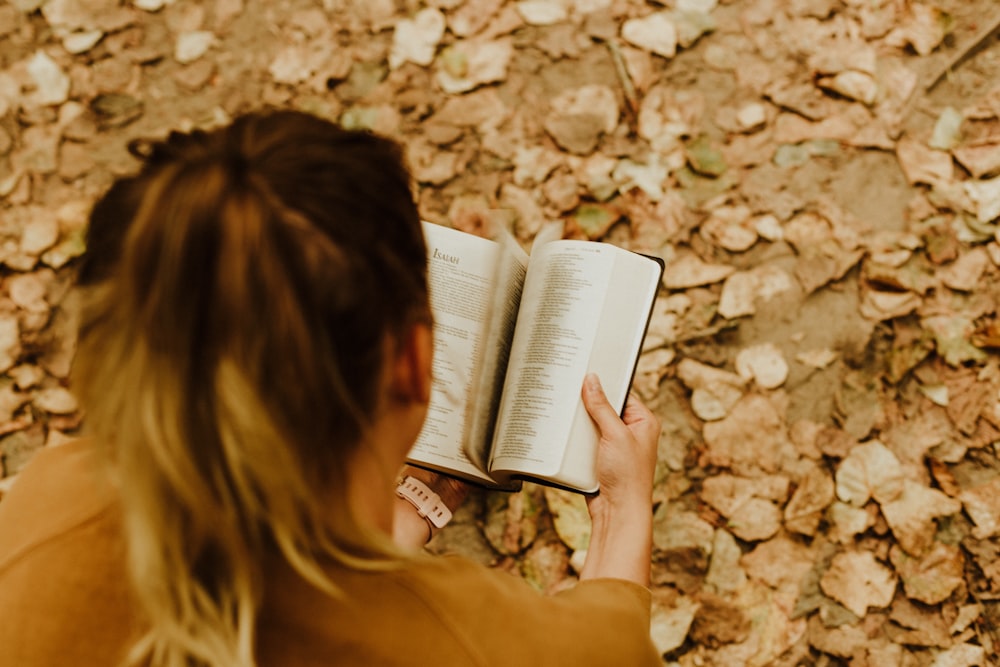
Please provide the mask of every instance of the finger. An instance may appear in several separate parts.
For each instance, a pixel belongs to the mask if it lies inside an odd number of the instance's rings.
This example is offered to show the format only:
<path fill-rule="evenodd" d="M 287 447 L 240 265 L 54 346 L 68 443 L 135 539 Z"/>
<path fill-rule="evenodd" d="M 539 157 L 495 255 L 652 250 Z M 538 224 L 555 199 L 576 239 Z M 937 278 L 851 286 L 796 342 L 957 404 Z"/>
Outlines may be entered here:
<path fill-rule="evenodd" d="M 596 374 L 590 373 L 585 377 L 582 393 L 583 402 L 589 414 L 596 424 L 601 433 L 606 436 L 618 432 L 625 427 L 623 422 L 608 400 Z"/>
<path fill-rule="evenodd" d="M 638 421 L 651 420 L 655 418 L 654 414 L 639 398 L 636 394 L 630 392 L 627 398 L 623 414 L 623 418 L 626 424 Z"/>

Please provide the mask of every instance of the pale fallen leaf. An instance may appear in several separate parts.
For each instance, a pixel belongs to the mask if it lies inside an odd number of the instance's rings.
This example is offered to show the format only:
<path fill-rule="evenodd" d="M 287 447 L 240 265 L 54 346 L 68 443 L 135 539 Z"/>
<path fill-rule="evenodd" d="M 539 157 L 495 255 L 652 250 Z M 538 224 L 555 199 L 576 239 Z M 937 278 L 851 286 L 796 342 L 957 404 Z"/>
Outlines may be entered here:
<path fill-rule="evenodd" d="M 531 186 L 543 183 L 549 175 L 564 162 L 564 156 L 558 152 L 540 145 L 517 147 L 513 161 L 514 166 L 513 181 L 517 186 Z"/>
<path fill-rule="evenodd" d="M 39 274 L 42 272 L 14 274 L 7 279 L 7 289 L 11 299 L 17 306 L 31 313 L 46 313 L 49 309 L 49 305 L 46 301 L 47 279 Z"/>
<path fill-rule="evenodd" d="M 507 76 L 507 69 L 513 54 L 513 44 L 510 38 L 501 38 L 493 41 L 471 40 L 460 41 L 444 49 L 437 59 L 437 72 L 436 79 L 442 90 L 450 94 L 464 93 L 486 84 L 504 80 Z"/>
<path fill-rule="evenodd" d="M 892 563 L 902 580 L 907 597 L 929 605 L 937 604 L 946 600 L 963 583 L 965 562 L 960 547 L 935 542 L 929 551 L 919 558 L 914 558 L 899 548 L 893 548 L 890 553 Z"/>
<path fill-rule="evenodd" d="M 959 501 L 949 497 L 940 491 L 907 479 L 903 481 L 902 492 L 896 497 L 886 501 L 880 501 L 881 511 L 900 546 L 912 555 L 920 555 L 932 544 L 936 530 L 935 518 L 951 515 L 961 511 L 962 505 Z"/>
<path fill-rule="evenodd" d="M 133 0 L 133 5 L 139 9 L 150 12 L 154 12 L 158 11 L 167 5 L 173 4 L 177 0 Z"/>
<path fill-rule="evenodd" d="M 961 643 L 938 653 L 930 664 L 930 667 L 980 667 L 986 665 L 986 652 L 983 646 L 966 643 Z"/>
<path fill-rule="evenodd" d="M 790 592 L 797 595 L 802 585 L 802 580 L 814 567 L 815 554 L 812 549 L 801 541 L 782 535 L 759 544 L 739 560 L 750 579 L 761 582 L 778 591 Z"/>
<path fill-rule="evenodd" d="M 568 18 L 567 8 L 558 0 L 522 0 L 515 3 L 516 10 L 528 25 L 544 26 L 556 24 Z"/>
<path fill-rule="evenodd" d="M 689 597 L 681 596 L 668 606 L 654 604 L 651 618 L 650 635 L 658 653 L 663 654 L 673 651 L 681 646 L 685 641 L 699 605 Z"/>
<path fill-rule="evenodd" d="M 853 543 L 855 536 L 864 532 L 874 524 L 874 517 L 863 508 L 858 508 L 838 501 L 831 504 L 826 516 L 831 524 L 827 534 L 832 540 L 842 543 Z"/>
<path fill-rule="evenodd" d="M 625 193 L 634 188 L 638 188 L 646 194 L 651 201 L 657 202 L 664 198 L 665 194 L 664 185 L 670 174 L 670 167 L 662 161 L 659 155 L 654 153 L 648 159 L 647 163 L 640 163 L 627 159 L 619 160 L 612 173 L 612 178 L 618 186 L 620 192 Z"/>
<path fill-rule="evenodd" d="M 817 369 L 822 369 L 827 367 L 835 361 L 839 355 L 835 350 L 828 348 L 818 348 L 797 353 L 795 357 L 796 361 L 806 366 Z"/>
<path fill-rule="evenodd" d="M 576 551 L 588 549 L 591 532 L 591 522 L 585 497 L 581 494 L 550 487 L 544 487 L 544 494 L 547 506 L 552 516 L 555 529 L 561 541 L 572 550 Z"/>
<path fill-rule="evenodd" d="M 93 48 L 104 37 L 104 32 L 96 29 L 85 31 L 75 31 L 65 36 L 62 41 L 63 46 L 67 52 L 76 55 L 84 53 Z"/>
<path fill-rule="evenodd" d="M 872 497 L 881 505 L 896 498 L 903 492 L 904 482 L 904 475 L 902 467 L 896 455 L 877 439 L 853 447 L 835 472 L 837 496 L 841 501 L 860 507 Z"/>
<path fill-rule="evenodd" d="M 622 26 L 621 33 L 624 40 L 639 48 L 649 50 L 656 54 L 670 59 L 676 54 L 677 44 L 677 31 L 669 12 L 656 12 L 645 17 L 626 20 Z"/>
<path fill-rule="evenodd" d="M 789 460 L 797 460 L 798 456 L 788 438 L 786 424 L 783 417 L 768 398 L 754 394 L 747 394 L 737 402 L 724 419 L 706 423 L 702 429 L 706 447 L 703 457 L 703 464 L 728 467 L 738 474 L 749 475 L 776 471 Z"/>
<path fill-rule="evenodd" d="M 949 106 L 943 109 L 937 119 L 929 146 L 934 149 L 943 150 L 950 150 L 957 147 L 961 139 L 961 127 L 964 120 L 962 113 Z"/>
<path fill-rule="evenodd" d="M 868 319 L 881 321 L 900 317 L 914 312 L 923 303 L 918 295 L 908 291 L 887 291 L 872 289 L 868 289 L 863 292 L 862 301 L 859 308 L 860 313 Z"/>
<path fill-rule="evenodd" d="M 817 80 L 817 85 L 825 89 L 833 91 L 851 99 L 870 105 L 874 104 L 879 90 L 877 82 L 870 73 L 849 70 L 840 72 L 831 77 L 822 77 Z"/>
<path fill-rule="evenodd" d="M 787 530 L 810 536 L 815 535 L 821 519 L 825 511 L 835 500 L 835 485 L 829 472 L 821 467 L 815 465 L 810 467 L 806 473 L 799 481 L 796 489 L 784 510 L 784 524 Z"/>
<path fill-rule="evenodd" d="M 759 498 L 751 498 L 734 512 L 728 523 L 730 530 L 738 537 L 747 541 L 757 541 L 766 540 L 774 536 L 781 529 L 782 511 L 772 502 Z"/>
<path fill-rule="evenodd" d="M 393 42 L 389 57 L 389 67 L 395 69 L 408 62 L 423 66 L 430 65 L 433 61 L 437 47 L 445 33 L 446 21 L 444 14 L 436 8 L 425 8 L 416 13 L 412 18 L 403 19 L 397 23 L 393 35 Z"/>
<path fill-rule="evenodd" d="M 617 99 L 613 91 L 607 85 L 589 84 L 584 86 L 565 91 L 552 100 L 549 112 L 544 121 L 545 129 L 561 147 L 568 151 L 583 155 L 593 151 L 602 135 L 612 132 L 618 124 L 620 113 Z M 666 177 L 665 173 L 660 180 Z"/>
<path fill-rule="evenodd" d="M 8 371 L 16 362 L 20 354 L 20 329 L 17 317 L 13 315 L 0 315 L 0 372 Z"/>
<path fill-rule="evenodd" d="M 864 618 L 869 608 L 885 608 L 891 603 L 895 593 L 897 582 L 895 573 L 890 569 L 876 560 L 874 555 L 866 551 L 845 551 L 835 555 L 829 568 L 820 580 L 821 588 L 825 594 L 843 605 L 857 616 Z"/>
<path fill-rule="evenodd" d="M 993 143 L 967 146 L 960 146 L 952 149 L 952 153 L 956 160 L 976 179 L 995 176 L 1000 172 L 1000 145 Z"/>
<path fill-rule="evenodd" d="M 896 46 L 911 45 L 916 52 L 922 56 L 929 55 L 940 45 L 951 30 L 953 19 L 940 8 L 932 5 L 912 3 L 905 5 L 906 11 L 901 25 L 893 30 L 885 38 L 887 43 Z"/>
<path fill-rule="evenodd" d="M 1000 533 L 1000 480 L 994 480 L 985 484 L 964 490 L 960 493 L 959 497 L 967 513 L 975 525 L 972 531 L 973 536 L 977 539 L 988 539 Z"/>
<path fill-rule="evenodd" d="M 982 605 L 975 603 L 960 605 L 956 618 L 949 628 L 949 632 L 954 635 L 962 632 L 981 616 L 983 609 Z"/>
<path fill-rule="evenodd" d="M 37 366 L 30 364 L 22 364 L 7 371 L 8 375 L 14 379 L 16 388 L 22 391 L 32 388 L 37 385 L 44 379 L 45 375 L 44 371 Z"/>
<path fill-rule="evenodd" d="M 953 172 L 953 166 L 951 156 L 946 152 L 932 149 L 913 139 L 905 136 L 897 142 L 896 149 L 897 158 L 904 173 L 910 184 L 923 183 L 933 185 L 951 180 Z"/>
<path fill-rule="evenodd" d="M 976 217 L 980 222 L 987 223 L 1000 217 L 1000 177 L 991 179 L 968 181 L 962 184 L 966 193 L 976 206 Z"/>
<path fill-rule="evenodd" d="M 452 32 L 459 37 L 469 37 L 481 31 L 490 21 L 504 3 L 503 0 L 472 0 L 459 3 L 454 11 L 449 13 L 448 20 L 448 25 Z"/>
<path fill-rule="evenodd" d="M 772 343 L 764 343 L 745 348 L 738 353 L 735 363 L 737 373 L 746 380 L 752 380 L 760 387 L 766 389 L 774 389 L 782 385 L 788 377 L 788 366 L 780 349 Z"/>
<path fill-rule="evenodd" d="M 976 247 L 964 253 L 954 262 L 938 270 L 938 275 L 944 285 L 954 290 L 970 292 L 981 286 L 981 277 L 990 263 L 987 251 L 981 247 Z"/>
<path fill-rule="evenodd" d="M 664 272 L 662 280 L 665 287 L 669 289 L 684 289 L 716 283 L 722 281 L 735 272 L 735 268 L 726 264 L 710 264 L 703 261 L 696 255 L 692 253 L 679 255 L 673 262 L 668 264 Z"/>
<path fill-rule="evenodd" d="M 762 104 L 758 102 L 754 102 L 743 105 L 737 112 L 736 118 L 741 129 L 745 132 L 753 131 L 762 128 L 767 120 L 767 114 L 766 107 Z"/>
<path fill-rule="evenodd" d="M 701 236 L 711 243 L 731 252 L 742 252 L 747 250 L 755 244 L 758 239 L 758 234 L 750 222 L 751 212 L 746 206 L 724 206 L 714 210 L 708 219 L 701 225 L 700 230 Z"/>
<path fill-rule="evenodd" d="M 747 577 L 740 565 L 740 559 L 743 553 L 735 538 L 727 531 L 723 529 L 716 529 L 709 568 L 705 578 L 705 583 L 715 589 L 716 592 L 731 592 L 737 590 L 746 583 Z"/>
<path fill-rule="evenodd" d="M 932 402 L 943 407 L 947 407 L 949 403 L 949 390 L 947 385 L 942 384 L 936 384 L 932 385 L 919 385 L 917 389 Z"/>
<path fill-rule="evenodd" d="M 642 354 L 637 365 L 633 386 L 637 393 L 645 400 L 651 400 L 656 397 L 659 392 L 659 385 L 666 373 L 675 356 L 675 351 L 671 348 L 658 348 Z"/>
<path fill-rule="evenodd" d="M 184 32 L 178 35 L 175 46 L 174 55 L 175 60 L 182 64 L 190 63 L 202 57 L 216 41 L 216 37 L 212 31 L 194 30 Z"/>
<path fill-rule="evenodd" d="M 33 403 L 42 410 L 55 414 L 69 414 L 77 410 L 78 404 L 74 396 L 65 387 L 52 387 L 50 388 L 41 390 L 34 398 Z"/>
<path fill-rule="evenodd" d="M 28 62 L 27 70 L 35 85 L 34 101 L 42 105 L 60 105 L 68 99 L 70 88 L 70 79 L 63 71 L 56 62 L 43 51 L 39 50 Z"/>

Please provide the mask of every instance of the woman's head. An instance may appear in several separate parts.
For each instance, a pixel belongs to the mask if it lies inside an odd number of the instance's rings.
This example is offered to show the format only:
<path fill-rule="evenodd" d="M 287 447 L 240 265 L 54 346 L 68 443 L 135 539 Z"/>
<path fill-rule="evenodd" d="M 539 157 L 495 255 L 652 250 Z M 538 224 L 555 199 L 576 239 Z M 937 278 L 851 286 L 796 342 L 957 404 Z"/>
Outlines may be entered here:
<path fill-rule="evenodd" d="M 88 427 L 108 447 L 122 490 L 131 563 L 140 594 L 152 615 L 165 614 L 181 625 L 196 621 L 215 622 L 232 635 L 213 649 L 203 640 L 200 658 L 224 655 L 223 644 L 248 646 L 247 606 L 259 592 L 254 558 L 272 544 L 306 576 L 314 576 L 317 557 L 347 555 L 346 543 L 361 537 L 346 507 L 330 507 L 330 491 L 344 487 L 344 466 L 361 444 L 378 402 L 387 344 L 427 317 L 426 249 L 399 149 L 393 142 L 366 133 L 350 132 L 300 112 L 277 112 L 243 116 L 222 130 L 170 135 L 165 141 L 133 144 L 131 150 L 144 161 L 138 175 L 117 181 L 93 210 L 79 281 L 86 297 L 74 378 L 88 413 Z M 153 633 L 143 651 L 162 652 L 164 637 Z M 188 589 L 175 585 L 188 569 Z"/>

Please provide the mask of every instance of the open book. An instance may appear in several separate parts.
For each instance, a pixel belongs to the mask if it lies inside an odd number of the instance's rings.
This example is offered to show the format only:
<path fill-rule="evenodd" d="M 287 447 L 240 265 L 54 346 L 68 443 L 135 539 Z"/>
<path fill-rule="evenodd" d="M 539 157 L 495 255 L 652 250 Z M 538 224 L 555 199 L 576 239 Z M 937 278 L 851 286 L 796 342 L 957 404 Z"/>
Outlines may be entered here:
<path fill-rule="evenodd" d="M 597 491 L 596 459 L 599 434 L 580 399 L 585 373 L 596 372 L 612 405 L 621 413 L 627 397 L 663 269 L 663 261 L 602 243 L 560 239 L 562 226 L 546 228 L 535 238 L 530 258 L 508 234 L 495 241 L 434 224 L 423 223 L 428 247 L 431 306 L 435 321 L 432 395 L 425 425 L 408 457 L 409 462 L 495 488 L 516 488 L 524 478 L 586 492 Z"/>

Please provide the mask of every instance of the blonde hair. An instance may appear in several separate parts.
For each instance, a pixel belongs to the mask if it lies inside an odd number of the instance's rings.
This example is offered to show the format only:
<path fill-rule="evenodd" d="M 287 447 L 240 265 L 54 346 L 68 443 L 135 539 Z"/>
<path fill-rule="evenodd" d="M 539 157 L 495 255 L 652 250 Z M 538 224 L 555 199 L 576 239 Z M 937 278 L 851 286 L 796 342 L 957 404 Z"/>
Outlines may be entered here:
<path fill-rule="evenodd" d="M 150 626 L 128 660 L 160 667 L 254 666 L 254 624 L 263 593 L 261 562 L 275 552 L 315 586 L 335 591 L 322 566 L 328 560 L 361 567 L 387 548 L 355 521 L 345 497 L 344 463 L 363 445 L 365 428 L 376 405 L 385 338 L 404 329 L 427 308 L 426 251 L 398 146 L 373 135 L 349 132 L 302 113 L 245 115 L 223 130 L 172 135 L 162 143 L 137 143 L 130 149 L 145 160 L 139 175 L 116 182 L 93 210 L 80 281 L 85 303 L 73 379 L 87 410 L 87 428 L 106 449 L 121 494 L 130 578 Z"/>

